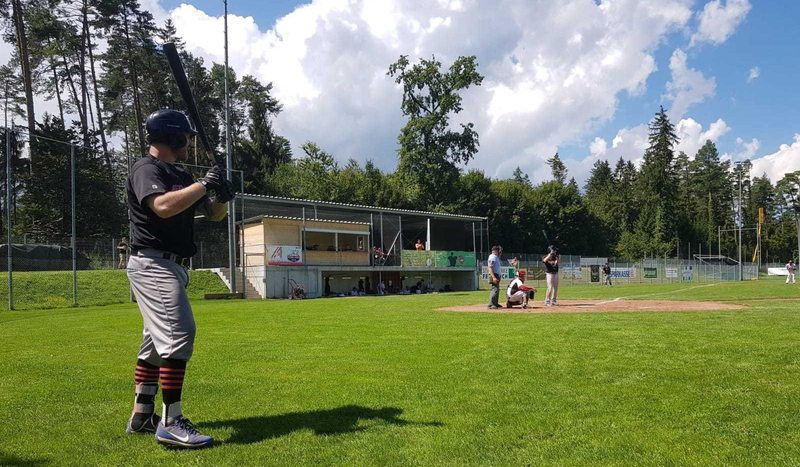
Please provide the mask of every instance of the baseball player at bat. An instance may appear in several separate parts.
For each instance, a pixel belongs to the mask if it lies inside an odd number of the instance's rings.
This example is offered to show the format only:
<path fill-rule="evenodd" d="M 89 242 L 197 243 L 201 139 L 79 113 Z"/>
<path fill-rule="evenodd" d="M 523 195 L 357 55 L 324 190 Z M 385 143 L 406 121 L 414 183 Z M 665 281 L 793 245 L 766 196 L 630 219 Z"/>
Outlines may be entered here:
<path fill-rule="evenodd" d="M 551 245 L 548 248 L 548 253 L 542 260 L 544 264 L 546 273 L 546 281 L 547 289 L 545 299 L 545 306 L 557 306 L 557 299 L 559 279 L 558 272 L 560 259 L 557 246 Z"/>
<path fill-rule="evenodd" d="M 187 160 L 189 140 L 196 132 L 185 114 L 175 110 L 159 110 L 147 117 L 146 126 L 149 152 L 132 166 L 127 182 L 128 210 L 132 226 L 127 274 L 143 320 L 143 340 L 139 350 L 135 373 L 135 398 L 133 411 L 127 426 L 127 433 L 154 433 L 159 442 L 181 447 L 194 448 L 211 446 L 213 439 L 197 431 L 182 411 L 182 390 L 187 364 L 192 355 L 196 329 L 191 306 L 185 289 L 188 284 L 188 263 L 196 251 L 193 231 L 195 210 L 200 209 L 208 219 L 218 221 L 226 218 L 228 202 L 235 196 L 235 190 L 225 178 L 225 170 L 216 164 L 197 182 L 180 164 Z M 155 411 L 155 401 L 160 380 L 163 403 L 160 417 Z"/>

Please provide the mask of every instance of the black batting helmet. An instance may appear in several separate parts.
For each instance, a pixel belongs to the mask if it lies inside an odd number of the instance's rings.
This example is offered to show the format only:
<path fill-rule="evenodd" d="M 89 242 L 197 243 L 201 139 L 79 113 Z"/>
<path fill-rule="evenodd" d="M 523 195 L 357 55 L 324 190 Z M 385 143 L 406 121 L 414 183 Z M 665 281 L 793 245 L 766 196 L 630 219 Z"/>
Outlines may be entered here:
<path fill-rule="evenodd" d="M 148 116 L 145 125 L 147 133 L 148 144 L 158 143 L 162 143 L 166 144 L 174 149 L 180 148 L 186 145 L 186 134 L 196 135 L 198 133 L 191 124 L 188 117 L 183 112 L 171 109 L 162 109 L 154 112 Z"/>

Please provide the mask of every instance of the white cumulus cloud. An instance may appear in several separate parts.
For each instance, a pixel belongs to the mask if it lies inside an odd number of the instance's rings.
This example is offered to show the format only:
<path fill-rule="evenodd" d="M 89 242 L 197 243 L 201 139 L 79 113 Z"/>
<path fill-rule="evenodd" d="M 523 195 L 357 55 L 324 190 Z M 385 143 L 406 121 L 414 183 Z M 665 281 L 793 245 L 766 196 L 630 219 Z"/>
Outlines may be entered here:
<path fill-rule="evenodd" d="M 777 182 L 787 173 L 800 170 L 800 134 L 795 134 L 793 144 L 782 144 L 776 152 L 752 160 L 752 165 L 751 175 L 758 176 L 767 175 L 773 183 Z"/>
<path fill-rule="evenodd" d="M 724 120 L 719 119 L 711 123 L 705 131 L 702 125 L 691 118 L 687 118 L 680 121 L 676 124 L 676 134 L 679 138 L 679 142 L 675 148 L 675 152 L 682 151 L 688 155 L 690 159 L 693 159 L 699 149 L 709 140 L 715 143 L 718 142 L 721 137 L 729 132 L 730 128 Z"/>
<path fill-rule="evenodd" d="M 264 29 L 249 17 L 229 15 L 231 64 L 239 74 L 251 73 L 265 82 L 273 82 L 275 95 L 285 107 L 275 122 L 277 130 L 297 147 L 311 139 L 343 161 L 352 156 L 357 160 L 373 159 L 384 170 L 393 170 L 396 163 L 397 136 L 405 120 L 400 111 L 401 90 L 386 73 L 390 64 L 404 53 L 413 61 L 435 55 L 446 67 L 460 55 L 476 55 L 484 85 L 463 92 L 463 111 L 452 123 L 474 122 L 480 137 L 480 153 L 468 166 L 483 169 L 491 176 L 507 176 L 516 166 L 527 167 L 534 180 L 547 179 L 545 161 L 561 145 L 572 142 L 615 115 L 620 94 L 639 96 L 646 90 L 647 80 L 656 69 L 654 53 L 670 33 L 684 29 L 692 17 L 692 0 L 623 0 L 594 2 L 579 0 L 552 2 L 548 0 L 439 0 L 435 2 L 420 0 L 315 0 L 278 19 L 272 29 Z M 185 3 L 169 13 L 189 50 L 211 61 L 222 62 L 222 20 Z"/>
<path fill-rule="evenodd" d="M 671 56 L 669 66 L 673 77 L 666 85 L 667 92 L 663 97 L 673 102 L 669 113 L 671 118 L 679 118 L 683 116 L 691 105 L 697 104 L 714 95 L 716 88 L 716 82 L 714 78 L 707 78 L 699 71 L 688 67 L 686 53 L 680 49 L 676 49 Z"/>
<path fill-rule="evenodd" d="M 723 4 L 722 0 L 712 0 L 705 5 L 702 11 L 699 15 L 699 23 L 697 31 L 692 35 L 690 43 L 691 47 L 699 43 L 706 42 L 718 45 L 724 42 L 734 33 L 736 29 L 744 20 L 751 8 L 751 6 L 748 0 L 728 0 Z"/>
<path fill-rule="evenodd" d="M 737 160 L 752 159 L 760 148 L 760 141 L 754 137 L 750 142 L 747 142 L 740 137 L 736 137 L 736 146 L 737 150 L 735 154 L 730 158 Z"/>

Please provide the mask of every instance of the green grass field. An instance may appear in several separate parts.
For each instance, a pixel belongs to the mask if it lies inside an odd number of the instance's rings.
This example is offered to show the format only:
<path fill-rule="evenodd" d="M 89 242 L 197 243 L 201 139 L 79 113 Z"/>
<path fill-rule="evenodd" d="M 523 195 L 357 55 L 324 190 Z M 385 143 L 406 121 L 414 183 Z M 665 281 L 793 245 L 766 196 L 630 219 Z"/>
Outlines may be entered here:
<path fill-rule="evenodd" d="M 185 388 L 184 409 L 200 429 L 216 437 L 218 446 L 201 452 L 162 449 L 150 436 L 130 436 L 123 433 L 133 398 L 133 369 L 142 323 L 134 305 L 0 312 L 0 410 L 6 420 L 0 425 L 0 464 L 129 465 L 289 465 L 660 464 L 716 464 L 767 465 L 800 463 L 800 298 L 800 287 L 768 279 L 758 282 L 684 285 L 678 284 L 562 287 L 560 299 L 631 297 L 685 300 L 725 300 L 745 304 L 747 309 L 728 312 L 532 314 L 449 313 L 435 311 L 436 307 L 487 302 L 486 292 L 285 301 L 194 301 L 199 333 Z"/>

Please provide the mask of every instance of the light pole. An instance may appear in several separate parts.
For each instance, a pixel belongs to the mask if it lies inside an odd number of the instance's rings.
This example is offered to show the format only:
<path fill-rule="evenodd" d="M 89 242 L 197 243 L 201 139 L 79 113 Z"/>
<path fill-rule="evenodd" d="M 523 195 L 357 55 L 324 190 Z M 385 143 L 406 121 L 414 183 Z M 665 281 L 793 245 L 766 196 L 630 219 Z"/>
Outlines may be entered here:
<path fill-rule="evenodd" d="M 737 213 L 738 238 L 737 241 L 738 269 L 739 281 L 743 280 L 742 255 L 742 216 L 741 212 L 742 198 L 742 162 L 735 162 L 737 177 L 738 194 Z"/>
<path fill-rule="evenodd" d="M 232 161 L 231 150 L 229 116 L 228 53 L 228 28 L 227 19 L 228 15 L 227 4 L 227 0 L 224 1 L 224 95 L 225 141 L 226 163 L 227 177 L 228 181 L 232 181 Z M 237 293 L 236 280 L 236 244 L 235 221 L 235 197 L 229 203 L 228 212 L 229 263 L 230 277 L 230 293 Z M 244 271 L 245 264 L 241 263 Z"/>

